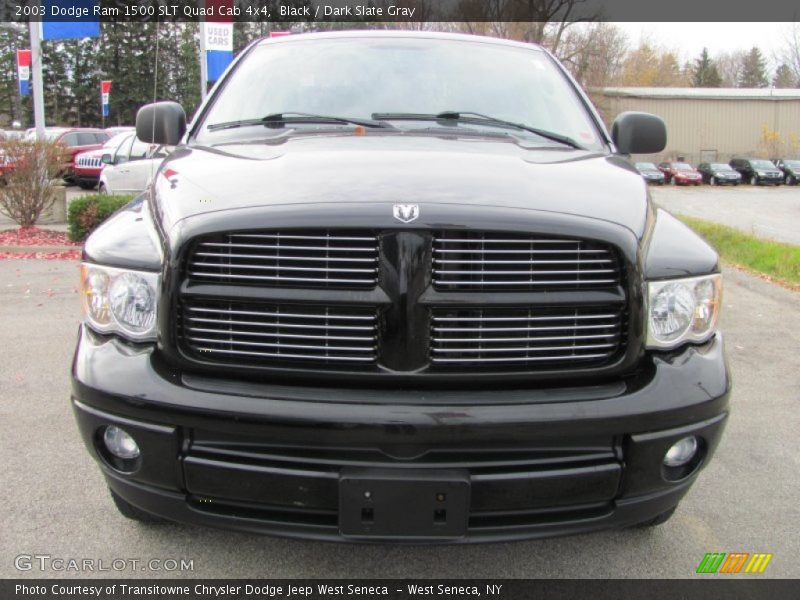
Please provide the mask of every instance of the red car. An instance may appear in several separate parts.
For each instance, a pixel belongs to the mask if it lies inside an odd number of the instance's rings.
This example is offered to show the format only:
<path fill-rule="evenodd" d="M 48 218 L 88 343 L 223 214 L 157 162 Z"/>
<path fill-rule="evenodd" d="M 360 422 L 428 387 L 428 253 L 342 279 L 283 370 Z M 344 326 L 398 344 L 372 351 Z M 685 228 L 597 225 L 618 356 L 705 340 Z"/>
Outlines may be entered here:
<path fill-rule="evenodd" d="M 91 189 L 97 186 L 101 173 L 105 165 L 102 161 L 102 156 L 105 154 L 115 155 L 118 149 L 127 141 L 135 136 L 135 131 L 131 131 L 123 132 L 113 136 L 102 146 L 98 148 L 84 152 L 79 153 L 74 159 L 72 168 L 73 172 L 73 181 L 83 189 Z"/>
<path fill-rule="evenodd" d="M 45 129 L 45 139 L 59 143 L 66 149 L 62 173 L 65 180 L 69 183 L 75 183 L 73 170 L 75 157 L 82 152 L 101 148 L 104 143 L 108 141 L 109 135 L 101 129 L 87 128 L 66 128 L 54 127 Z M 35 140 L 35 133 L 31 137 Z"/>
<path fill-rule="evenodd" d="M 675 185 L 701 185 L 702 181 L 702 175 L 694 168 L 690 164 L 683 162 L 663 162 L 658 165 L 659 170 L 664 173 L 666 182 Z"/>

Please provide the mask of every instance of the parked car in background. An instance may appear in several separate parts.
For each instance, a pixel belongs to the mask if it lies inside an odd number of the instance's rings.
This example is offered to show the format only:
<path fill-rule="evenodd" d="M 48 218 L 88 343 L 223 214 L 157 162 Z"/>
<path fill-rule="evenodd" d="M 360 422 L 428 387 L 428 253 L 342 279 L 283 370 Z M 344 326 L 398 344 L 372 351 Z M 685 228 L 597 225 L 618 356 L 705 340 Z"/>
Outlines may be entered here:
<path fill-rule="evenodd" d="M 663 162 L 658 165 L 659 170 L 665 175 L 666 182 L 675 185 L 700 185 L 702 182 L 702 175 L 689 164 L 684 162 Z"/>
<path fill-rule="evenodd" d="M 135 132 L 135 127 L 131 126 L 112 126 L 104 129 L 104 131 L 113 137 L 121 133 L 131 133 Z"/>
<path fill-rule="evenodd" d="M 743 180 L 748 182 L 752 185 L 779 185 L 783 182 L 784 174 L 771 161 L 764 159 L 748 159 L 736 158 L 730 161 L 730 166 L 741 174 Z"/>
<path fill-rule="evenodd" d="M 45 139 L 61 144 L 66 150 L 62 167 L 62 177 L 69 183 L 76 183 L 73 171 L 75 157 L 80 153 L 100 148 L 110 137 L 103 129 L 85 128 L 73 128 L 51 127 L 45 129 Z M 35 128 L 26 132 L 26 139 L 33 140 L 37 139 Z"/>
<path fill-rule="evenodd" d="M 701 175 L 703 182 L 713 185 L 724 185 L 729 184 L 738 186 L 742 179 L 741 175 L 729 165 L 724 163 L 700 163 L 697 168 Z"/>
<path fill-rule="evenodd" d="M 131 135 L 114 154 L 105 153 L 102 158 L 106 166 L 100 174 L 98 189 L 100 193 L 119 194 L 139 193 L 144 190 L 152 177 L 159 167 L 163 159 L 171 153 L 173 147 L 167 146 L 150 145 L 140 141 L 135 135 Z"/>
<path fill-rule="evenodd" d="M 779 170 L 783 173 L 784 179 L 784 183 L 787 185 L 797 185 L 800 180 L 800 159 L 776 159 L 772 161 Z"/>
<path fill-rule="evenodd" d="M 97 186 L 100 178 L 100 175 L 105 166 L 101 159 L 104 154 L 110 154 L 113 156 L 127 143 L 129 149 L 131 140 L 135 137 L 135 132 L 132 131 L 128 132 L 123 132 L 115 135 L 100 148 L 81 153 L 76 156 L 73 169 L 73 176 L 75 181 L 82 189 L 91 189 Z"/>
<path fill-rule="evenodd" d="M 653 162 L 638 162 L 634 164 L 637 170 L 647 182 L 659 185 L 664 185 L 665 181 L 665 176 Z"/>

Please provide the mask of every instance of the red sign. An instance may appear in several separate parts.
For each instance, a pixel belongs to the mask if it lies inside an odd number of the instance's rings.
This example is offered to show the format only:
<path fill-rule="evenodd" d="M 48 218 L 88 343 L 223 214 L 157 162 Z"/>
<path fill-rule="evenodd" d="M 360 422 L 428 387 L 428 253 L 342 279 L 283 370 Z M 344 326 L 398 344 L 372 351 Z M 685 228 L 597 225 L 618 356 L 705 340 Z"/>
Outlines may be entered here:
<path fill-rule="evenodd" d="M 274 31 L 270 32 L 270 38 L 275 38 L 287 36 L 291 35 L 291 31 Z"/>
<path fill-rule="evenodd" d="M 24 49 L 22 50 L 17 50 L 17 61 L 18 67 L 31 67 L 31 49 Z"/>
<path fill-rule="evenodd" d="M 105 80 L 101 81 L 101 93 L 104 94 L 109 94 L 111 90 L 112 81 L 110 80 Z"/>
<path fill-rule="evenodd" d="M 211 22 L 228 23 L 234 20 L 234 15 L 233 0 L 205 0 L 205 7 L 207 12 L 206 21 Z"/>

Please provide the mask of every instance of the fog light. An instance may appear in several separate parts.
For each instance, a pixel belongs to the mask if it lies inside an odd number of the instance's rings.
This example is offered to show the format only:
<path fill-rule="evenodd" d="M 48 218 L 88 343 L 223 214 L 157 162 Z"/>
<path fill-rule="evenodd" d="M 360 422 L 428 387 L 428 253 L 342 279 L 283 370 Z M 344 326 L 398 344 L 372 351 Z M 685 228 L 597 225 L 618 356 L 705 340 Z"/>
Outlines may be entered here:
<path fill-rule="evenodd" d="M 129 434 L 119 427 L 113 425 L 106 427 L 103 436 L 103 440 L 106 447 L 111 454 L 116 457 L 121 459 L 128 460 L 134 459 L 139 457 L 140 451 L 137 443 Z"/>
<path fill-rule="evenodd" d="M 679 467 L 685 465 L 691 461 L 697 453 L 698 447 L 697 437 L 691 436 L 683 438 L 671 446 L 666 452 L 663 463 L 668 467 Z"/>

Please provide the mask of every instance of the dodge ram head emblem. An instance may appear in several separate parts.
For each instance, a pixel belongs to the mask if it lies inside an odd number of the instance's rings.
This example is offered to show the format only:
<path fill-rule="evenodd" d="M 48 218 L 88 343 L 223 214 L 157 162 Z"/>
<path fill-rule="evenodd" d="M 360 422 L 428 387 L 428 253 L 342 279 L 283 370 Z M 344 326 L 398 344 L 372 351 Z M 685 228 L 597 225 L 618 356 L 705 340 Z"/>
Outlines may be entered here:
<path fill-rule="evenodd" d="M 395 204 L 393 207 L 393 214 L 396 219 L 404 223 L 409 223 L 417 219 L 419 215 L 419 205 L 415 204 Z"/>

